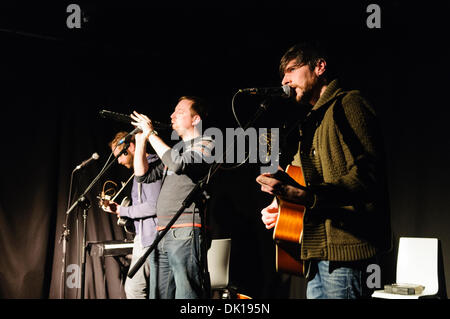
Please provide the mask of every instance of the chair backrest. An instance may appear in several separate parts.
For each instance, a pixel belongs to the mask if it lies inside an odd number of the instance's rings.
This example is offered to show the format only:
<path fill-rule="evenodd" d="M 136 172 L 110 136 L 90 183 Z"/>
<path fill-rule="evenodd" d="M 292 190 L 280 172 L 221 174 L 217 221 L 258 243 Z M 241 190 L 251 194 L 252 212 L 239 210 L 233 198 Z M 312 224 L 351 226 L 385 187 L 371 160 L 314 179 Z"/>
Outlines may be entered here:
<path fill-rule="evenodd" d="M 213 239 L 207 255 L 208 269 L 210 275 L 211 289 L 223 288 L 227 288 L 229 281 L 229 269 L 231 246 L 231 237 L 226 239 Z"/>
<path fill-rule="evenodd" d="M 396 279 L 397 283 L 422 285 L 425 287 L 423 295 L 434 295 L 438 293 L 439 289 L 438 264 L 438 238 L 421 238 L 401 237 L 399 241 L 398 255 L 397 260 Z"/>

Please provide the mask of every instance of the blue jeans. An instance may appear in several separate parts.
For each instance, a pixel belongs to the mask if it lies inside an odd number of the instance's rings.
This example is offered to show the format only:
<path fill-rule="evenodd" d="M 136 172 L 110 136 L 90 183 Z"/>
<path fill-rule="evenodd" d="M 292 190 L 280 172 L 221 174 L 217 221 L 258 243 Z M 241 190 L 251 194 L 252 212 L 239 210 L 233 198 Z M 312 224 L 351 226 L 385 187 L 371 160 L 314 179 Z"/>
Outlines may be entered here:
<path fill-rule="evenodd" d="M 366 283 L 367 275 L 366 268 L 363 267 L 368 263 L 350 262 L 316 261 L 312 261 L 311 267 L 311 278 L 308 282 L 306 295 L 308 299 L 353 299 L 368 298 L 371 292 Z"/>
<path fill-rule="evenodd" d="M 147 260 L 144 264 L 136 273 L 132 278 L 126 278 L 125 287 L 126 299 L 148 299 L 149 273 L 149 261 Z M 145 250 L 142 246 L 140 234 L 137 234 L 134 239 L 134 242 L 132 254 L 132 259 L 130 265 L 130 269 L 134 266 L 136 262 L 141 256 L 145 251 Z"/>
<path fill-rule="evenodd" d="M 150 299 L 197 299 L 203 297 L 202 280 L 203 271 L 201 262 L 202 258 L 200 228 L 196 227 L 171 228 L 158 244 L 154 251 L 149 255 L 150 263 Z"/>

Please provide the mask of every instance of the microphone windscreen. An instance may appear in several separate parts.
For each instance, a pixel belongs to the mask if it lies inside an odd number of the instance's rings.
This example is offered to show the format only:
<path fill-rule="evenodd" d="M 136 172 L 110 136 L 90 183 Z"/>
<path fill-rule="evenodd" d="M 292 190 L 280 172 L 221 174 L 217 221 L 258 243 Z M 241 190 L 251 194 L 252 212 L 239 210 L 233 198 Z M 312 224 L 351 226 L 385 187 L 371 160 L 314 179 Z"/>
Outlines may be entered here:
<path fill-rule="evenodd" d="M 293 96 L 294 94 L 294 90 L 288 85 L 283 85 L 282 88 L 286 97 L 289 98 Z"/>

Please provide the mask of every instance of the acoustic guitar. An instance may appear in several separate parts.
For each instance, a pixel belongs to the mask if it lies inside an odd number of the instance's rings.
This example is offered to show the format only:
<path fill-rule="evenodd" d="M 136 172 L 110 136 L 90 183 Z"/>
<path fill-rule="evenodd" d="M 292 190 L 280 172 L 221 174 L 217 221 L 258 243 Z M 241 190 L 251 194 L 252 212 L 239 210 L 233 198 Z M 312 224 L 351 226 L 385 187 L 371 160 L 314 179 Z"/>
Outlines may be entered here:
<path fill-rule="evenodd" d="M 273 237 L 276 243 L 276 267 L 277 271 L 285 272 L 303 277 L 305 273 L 305 267 L 304 262 L 300 259 L 303 228 L 303 220 L 306 209 L 303 205 L 287 202 L 277 197 L 279 211 L 278 218 L 274 230 Z M 298 166 L 288 165 L 286 172 L 279 171 L 273 175 L 275 178 L 296 187 L 305 189 L 305 181 L 302 169 Z"/>
<path fill-rule="evenodd" d="M 105 191 L 105 186 L 107 183 L 111 183 L 117 186 L 116 182 L 110 181 L 106 181 L 103 186 L 103 189 L 100 195 L 96 197 L 99 199 L 99 206 L 103 208 L 104 207 L 108 206 L 110 201 L 114 202 L 119 195 L 125 188 L 133 178 L 135 174 L 132 174 L 126 182 L 122 182 L 122 187 L 117 193 L 114 188 L 110 188 Z M 133 220 L 129 218 L 125 217 L 118 217 L 117 224 L 119 226 L 124 227 L 125 231 L 130 234 L 135 235 L 135 230 Z M 124 197 L 120 205 L 121 206 L 129 206 L 130 202 L 129 197 Z M 113 194 L 106 194 L 111 192 Z"/>

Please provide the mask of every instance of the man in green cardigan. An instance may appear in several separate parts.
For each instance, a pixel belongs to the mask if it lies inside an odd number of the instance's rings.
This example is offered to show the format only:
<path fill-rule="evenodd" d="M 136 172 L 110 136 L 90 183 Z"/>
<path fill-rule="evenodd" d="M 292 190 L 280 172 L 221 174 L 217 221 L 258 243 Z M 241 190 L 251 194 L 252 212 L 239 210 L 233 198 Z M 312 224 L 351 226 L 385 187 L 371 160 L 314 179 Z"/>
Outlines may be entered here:
<path fill-rule="evenodd" d="M 326 298 L 343 299 L 364 298 L 370 296 L 371 288 L 366 281 L 368 275 L 367 266 L 376 263 L 380 254 L 391 249 L 391 241 L 390 216 L 384 162 L 384 155 L 381 132 L 374 110 L 362 96 L 359 91 L 347 91 L 341 88 L 337 79 L 333 79 L 328 76 L 327 57 L 317 48 L 307 44 L 299 44 L 289 49 L 281 59 L 280 70 L 283 85 L 289 85 L 294 92 L 299 107 L 307 108 L 307 114 L 299 126 L 299 143 L 298 150 L 291 165 L 301 166 L 305 178 L 306 190 L 289 185 L 268 173 L 258 176 L 256 180 L 261 186 L 261 190 L 289 202 L 300 204 L 306 207 L 304 219 L 300 256 L 307 266 L 307 298 Z M 278 203 L 275 199 L 270 205 L 262 210 L 262 220 L 268 229 L 274 228 L 278 217 Z"/>

